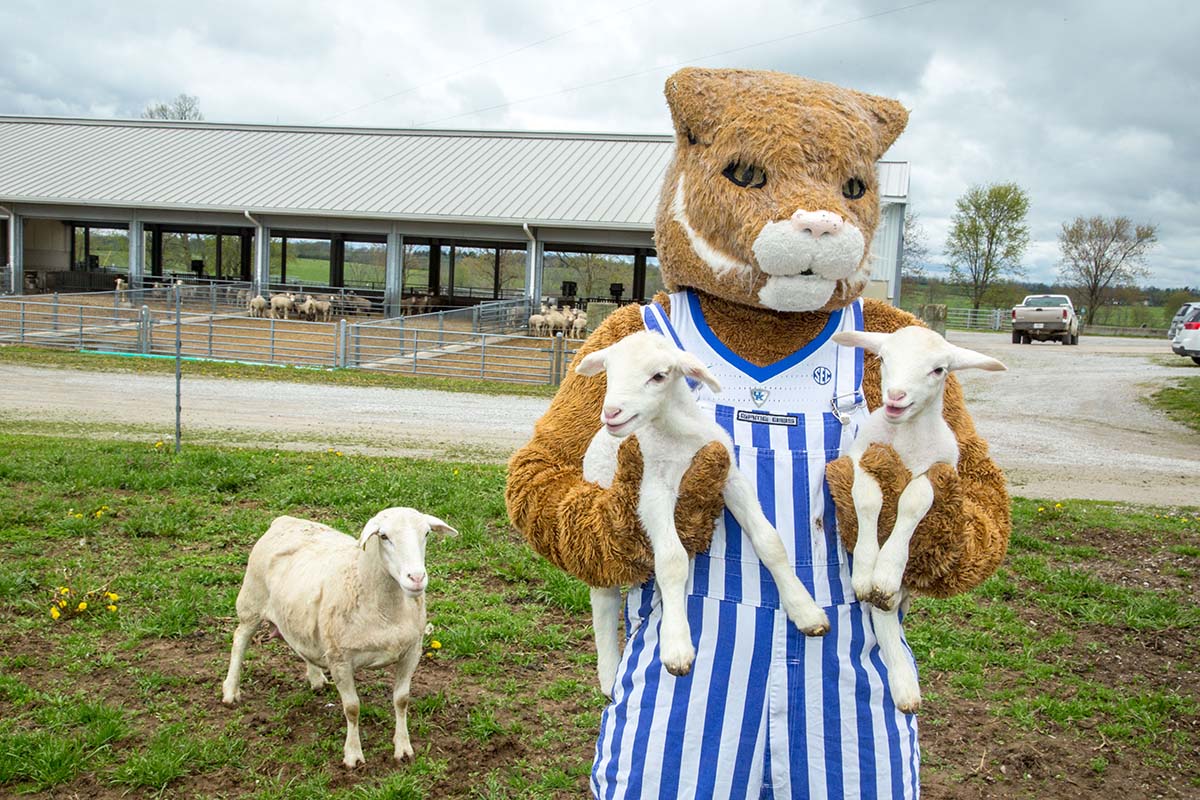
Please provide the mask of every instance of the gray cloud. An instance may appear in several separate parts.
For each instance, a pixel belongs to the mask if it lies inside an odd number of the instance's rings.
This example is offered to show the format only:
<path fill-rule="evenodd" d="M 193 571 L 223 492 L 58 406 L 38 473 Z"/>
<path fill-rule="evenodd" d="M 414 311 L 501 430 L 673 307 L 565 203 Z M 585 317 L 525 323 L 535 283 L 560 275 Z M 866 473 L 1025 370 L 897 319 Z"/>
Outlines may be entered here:
<path fill-rule="evenodd" d="M 1196 255 L 1200 246 L 1200 93 L 1194 43 L 1200 28 L 1200 6 L 1158 0 L 1133 6 L 1113 0 L 1064 2 L 943 0 L 892 13 L 905 0 L 814 2 L 699 0 L 614 0 L 610 2 L 507 0 L 318 3 L 314 0 L 207 4 L 203 9 L 177 1 L 114 4 L 17 2 L 0 6 L 0 29 L 16 32 L 0 65 L 0 113 L 136 117 L 148 102 L 194 93 L 210 120 L 402 126 L 453 117 L 439 126 L 666 132 L 670 126 L 661 95 L 662 82 L 676 63 L 778 69 L 901 99 L 912 111 L 910 126 L 889 155 L 913 163 L 912 203 L 924 219 L 936 261 L 958 196 L 971 185 L 1013 180 L 1030 192 L 1032 242 L 1027 260 L 1033 278 L 1053 277 L 1060 224 L 1078 215 L 1121 214 L 1160 225 L 1160 245 L 1151 256 L 1152 282 L 1162 285 L 1200 284 Z M 510 53 L 552 35 L 549 42 Z"/>

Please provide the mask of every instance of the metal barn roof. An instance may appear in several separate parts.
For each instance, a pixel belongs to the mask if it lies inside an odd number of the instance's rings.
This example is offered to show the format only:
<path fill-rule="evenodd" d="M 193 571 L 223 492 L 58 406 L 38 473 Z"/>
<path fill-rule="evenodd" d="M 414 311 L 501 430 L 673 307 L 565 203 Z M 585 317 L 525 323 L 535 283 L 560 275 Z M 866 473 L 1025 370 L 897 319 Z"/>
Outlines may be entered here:
<path fill-rule="evenodd" d="M 672 136 L 479 131 L 436 131 L 66 119 L 0 116 L 0 202 L 287 214 L 427 221 L 507 223 L 652 231 L 661 180 L 673 151 Z M 880 161 L 881 197 L 902 202 L 908 191 L 908 164 Z"/>

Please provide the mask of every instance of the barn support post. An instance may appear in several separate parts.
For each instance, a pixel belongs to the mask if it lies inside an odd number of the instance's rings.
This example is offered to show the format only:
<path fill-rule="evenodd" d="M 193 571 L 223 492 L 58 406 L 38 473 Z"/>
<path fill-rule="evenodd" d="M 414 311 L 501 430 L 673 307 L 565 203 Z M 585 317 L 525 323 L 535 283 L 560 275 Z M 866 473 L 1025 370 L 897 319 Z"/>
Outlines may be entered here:
<path fill-rule="evenodd" d="M 384 317 L 390 317 L 400 316 L 401 308 L 403 281 L 403 237 L 400 233 L 397 225 L 393 224 L 387 236 L 385 258 Z"/>
<path fill-rule="evenodd" d="M 244 211 L 245 217 L 255 225 L 254 246 L 254 260 L 252 278 L 252 291 L 254 295 L 262 294 L 265 298 L 269 291 L 270 279 L 270 228 L 264 223 L 254 218 L 249 211 Z"/>
<path fill-rule="evenodd" d="M 542 285 L 544 254 L 544 244 L 538 237 L 535 231 L 527 223 L 523 223 L 523 228 L 528 240 L 526 263 L 526 279 L 525 283 L 526 293 L 535 307 L 540 303 L 542 295 Z"/>
<path fill-rule="evenodd" d="M 143 222 L 135 211 L 129 224 L 128 233 L 128 279 L 130 288 L 141 288 L 144 282 L 145 266 L 145 239 Z"/>
<path fill-rule="evenodd" d="M 7 223 L 9 227 L 8 244 L 8 252 L 5 254 L 9 271 L 10 284 L 9 289 L 12 294 L 22 294 L 24 290 L 24 248 L 23 235 L 24 229 L 23 218 L 17 212 L 15 207 L 10 207 L 6 209 L 8 217 Z"/>

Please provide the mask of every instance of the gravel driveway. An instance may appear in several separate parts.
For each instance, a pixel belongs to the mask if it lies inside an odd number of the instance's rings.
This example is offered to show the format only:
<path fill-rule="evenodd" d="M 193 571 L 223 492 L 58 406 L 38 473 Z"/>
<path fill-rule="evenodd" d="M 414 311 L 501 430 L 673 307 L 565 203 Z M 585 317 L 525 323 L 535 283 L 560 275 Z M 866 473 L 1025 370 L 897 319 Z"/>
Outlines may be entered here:
<path fill-rule="evenodd" d="M 1122 500 L 1158 504 L 1200 504 L 1200 436 L 1152 410 L 1138 399 L 1178 376 L 1200 373 L 1200 369 L 1180 357 L 1161 367 L 1150 359 L 1170 353 L 1164 341 L 1084 336 L 1077 348 L 1054 344 L 1012 345 L 1006 335 L 951 331 L 949 340 L 1002 359 L 1011 371 L 1004 373 L 967 372 L 962 375 L 970 409 L 982 434 L 989 440 L 995 461 L 1008 473 L 1014 494 L 1053 500 L 1067 498 Z M 324 386 L 268 381 L 234 381 L 185 377 L 183 393 L 184 440 L 295 448 L 337 448 L 345 451 L 500 462 L 531 436 L 534 422 L 548 406 L 548 399 L 458 394 L 434 391 Z M 86 429 L 154 437 L 173 433 L 174 377 L 122 374 L 14 366 L 0 366 L 0 419 L 84 423 Z"/>

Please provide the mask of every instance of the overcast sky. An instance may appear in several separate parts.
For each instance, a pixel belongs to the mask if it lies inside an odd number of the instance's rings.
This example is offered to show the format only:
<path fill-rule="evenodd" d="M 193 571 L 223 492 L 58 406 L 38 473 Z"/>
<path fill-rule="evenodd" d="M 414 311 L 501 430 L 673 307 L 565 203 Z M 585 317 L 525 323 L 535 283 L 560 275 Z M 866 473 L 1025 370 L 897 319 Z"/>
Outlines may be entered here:
<path fill-rule="evenodd" d="M 791 72 L 899 99 L 911 112 L 909 126 L 887 157 L 912 162 L 911 205 L 921 216 L 935 263 L 939 262 L 955 201 L 970 185 L 1015 181 L 1031 195 L 1029 278 L 1049 280 L 1055 273 L 1061 224 L 1079 215 L 1122 215 L 1158 226 L 1159 244 L 1150 256 L 1151 284 L 1200 287 L 1200 3 L 1004 0 L 840 0 L 833 2 L 746 0 L 554 0 L 421 0 L 326 3 L 297 0 L 266 2 L 8 2 L 0 6 L 0 29 L 6 32 L 0 67 L 0 114 L 137 118 L 148 103 L 192 93 L 209 121 L 409 127 L 531 129 L 665 133 L 671 130 L 661 90 L 666 75 L 681 65 L 772 69 Z"/>

